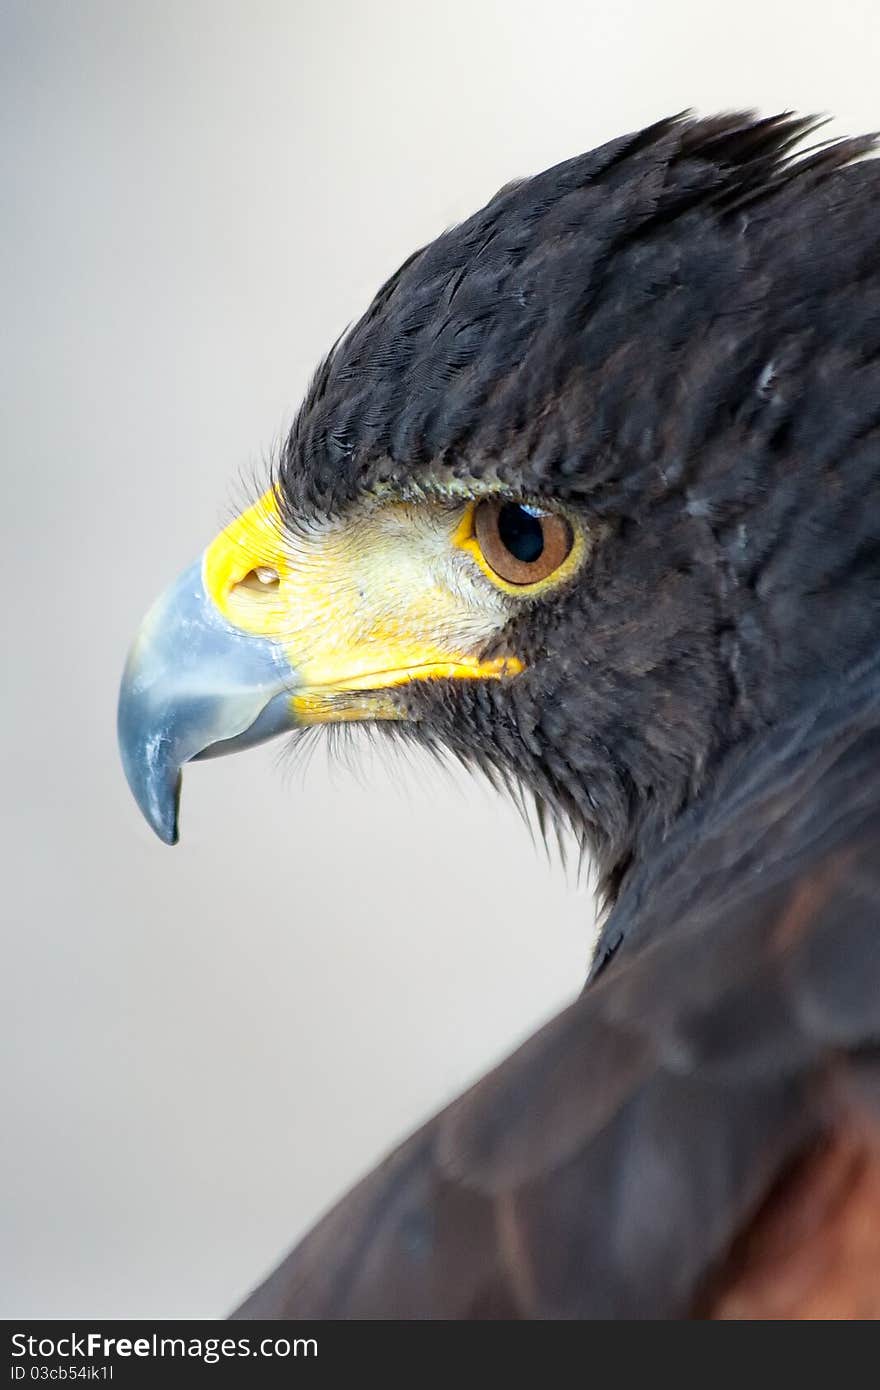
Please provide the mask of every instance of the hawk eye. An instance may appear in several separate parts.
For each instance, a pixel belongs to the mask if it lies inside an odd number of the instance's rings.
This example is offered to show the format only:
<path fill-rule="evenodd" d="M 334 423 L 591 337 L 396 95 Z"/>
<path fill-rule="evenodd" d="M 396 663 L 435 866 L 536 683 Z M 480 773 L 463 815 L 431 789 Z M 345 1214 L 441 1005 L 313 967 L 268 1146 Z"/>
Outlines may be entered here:
<path fill-rule="evenodd" d="M 500 579 L 512 585 L 528 586 L 547 578 L 562 564 L 572 549 L 574 535 L 566 518 L 529 505 L 497 499 L 486 499 L 478 504 L 474 514 L 474 533 L 485 562 Z"/>

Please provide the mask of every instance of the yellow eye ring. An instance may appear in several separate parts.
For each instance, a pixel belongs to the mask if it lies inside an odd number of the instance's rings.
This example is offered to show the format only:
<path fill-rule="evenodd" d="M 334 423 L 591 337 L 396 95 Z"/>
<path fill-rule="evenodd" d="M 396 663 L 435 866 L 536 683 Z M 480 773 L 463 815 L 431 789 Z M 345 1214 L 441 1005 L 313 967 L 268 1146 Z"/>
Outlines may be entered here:
<path fill-rule="evenodd" d="M 489 496 L 469 505 L 453 539 L 454 544 L 468 552 L 495 586 L 509 594 L 522 597 L 541 592 L 562 582 L 574 572 L 584 558 L 586 543 L 582 528 L 566 513 L 499 496 Z"/>

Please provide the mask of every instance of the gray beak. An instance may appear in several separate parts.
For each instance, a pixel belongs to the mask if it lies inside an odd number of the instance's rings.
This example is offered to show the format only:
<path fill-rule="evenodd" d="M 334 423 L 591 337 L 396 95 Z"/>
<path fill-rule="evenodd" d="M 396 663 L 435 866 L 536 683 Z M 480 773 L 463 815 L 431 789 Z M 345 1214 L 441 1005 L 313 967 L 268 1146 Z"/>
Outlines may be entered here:
<path fill-rule="evenodd" d="M 205 589 L 201 559 L 166 590 L 146 615 L 127 659 L 119 694 L 118 735 L 121 757 L 128 783 L 145 818 L 165 844 L 177 843 L 182 764 L 189 761 L 233 751 L 261 742 L 294 727 L 290 698 L 297 688 L 296 676 L 278 643 L 241 631 L 229 624 L 212 602 Z"/>

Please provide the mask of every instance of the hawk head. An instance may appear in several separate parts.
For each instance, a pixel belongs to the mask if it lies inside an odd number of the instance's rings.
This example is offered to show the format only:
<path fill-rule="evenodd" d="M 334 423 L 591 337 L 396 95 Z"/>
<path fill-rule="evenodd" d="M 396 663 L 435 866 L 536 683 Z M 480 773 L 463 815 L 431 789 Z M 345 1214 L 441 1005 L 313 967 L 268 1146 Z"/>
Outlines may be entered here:
<path fill-rule="evenodd" d="M 176 841 L 181 764 L 238 748 L 292 728 L 342 721 L 376 721 L 394 735 L 438 745 L 533 794 L 542 809 L 569 822 L 596 856 L 610 894 L 648 838 L 664 832 L 734 744 L 800 702 L 827 673 L 829 624 L 836 624 L 835 660 L 870 649 L 872 622 L 834 588 L 833 569 L 859 553 L 872 524 L 839 481 L 842 460 L 856 468 L 859 433 L 876 414 L 876 386 L 859 375 L 868 336 L 876 349 L 880 317 L 857 297 L 858 266 L 878 253 L 876 203 L 858 199 L 869 140 L 844 141 L 792 156 L 811 121 L 730 116 L 703 121 L 674 117 L 502 190 L 485 208 L 408 259 L 320 367 L 261 497 L 218 536 L 148 613 L 130 654 L 120 695 L 119 732 L 125 770 L 143 812 L 164 841 Z"/>

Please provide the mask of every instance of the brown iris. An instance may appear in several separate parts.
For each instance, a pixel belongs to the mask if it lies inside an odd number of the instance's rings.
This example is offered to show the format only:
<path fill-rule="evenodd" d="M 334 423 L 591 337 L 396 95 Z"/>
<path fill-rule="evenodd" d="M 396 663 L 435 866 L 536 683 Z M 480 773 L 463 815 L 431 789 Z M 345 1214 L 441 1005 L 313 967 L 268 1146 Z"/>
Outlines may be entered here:
<path fill-rule="evenodd" d="M 565 561 L 573 546 L 573 533 L 568 521 L 562 516 L 525 504 L 497 499 L 486 499 L 477 506 L 474 516 L 474 532 L 485 562 L 505 582 L 515 585 L 531 585 L 547 578 Z"/>

